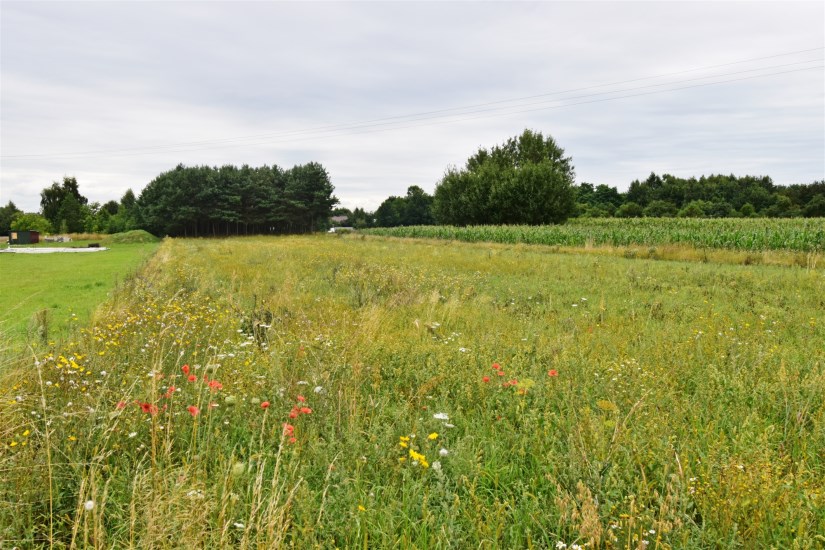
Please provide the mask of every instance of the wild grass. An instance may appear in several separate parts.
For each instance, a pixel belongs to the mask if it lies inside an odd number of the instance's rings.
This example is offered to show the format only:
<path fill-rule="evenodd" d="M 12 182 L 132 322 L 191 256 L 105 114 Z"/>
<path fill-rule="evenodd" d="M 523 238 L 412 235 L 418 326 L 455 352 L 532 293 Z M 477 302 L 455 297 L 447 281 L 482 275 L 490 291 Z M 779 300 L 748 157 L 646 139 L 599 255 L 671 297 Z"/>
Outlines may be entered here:
<path fill-rule="evenodd" d="M 823 320 L 825 280 L 820 272 L 801 268 L 717 265 L 555 253 L 547 247 L 318 236 L 213 240 L 166 240 L 139 277 L 132 278 L 73 339 L 23 359 L 0 379 L 0 545 L 24 547 L 354 547 L 601 548 L 818 547 L 825 543 L 825 434 Z"/>

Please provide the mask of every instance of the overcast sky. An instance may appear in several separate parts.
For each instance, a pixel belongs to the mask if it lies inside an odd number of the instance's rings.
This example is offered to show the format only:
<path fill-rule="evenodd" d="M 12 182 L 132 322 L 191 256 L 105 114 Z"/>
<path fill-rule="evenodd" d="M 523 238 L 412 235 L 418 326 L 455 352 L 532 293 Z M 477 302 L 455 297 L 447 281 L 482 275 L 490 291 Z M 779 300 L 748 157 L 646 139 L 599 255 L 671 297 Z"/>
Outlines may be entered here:
<path fill-rule="evenodd" d="M 178 165 L 276 164 L 284 168 L 314 160 L 325 165 L 342 206 L 376 208 L 388 195 L 402 195 L 411 184 L 431 192 L 449 165 L 462 165 L 480 146 L 491 147 L 528 128 L 551 134 L 573 159 L 578 182 L 604 183 L 623 190 L 652 171 L 686 177 L 713 173 L 770 175 L 777 184 L 806 183 L 825 178 L 825 4 L 821 2 L 544 2 L 538 3 L 444 2 L 16 2 L 1 0 L 0 5 L 0 201 L 31 212 L 39 209 L 39 191 L 66 175 L 76 176 L 82 193 L 92 201 L 118 200 L 129 187 L 137 193 L 155 176 Z"/>

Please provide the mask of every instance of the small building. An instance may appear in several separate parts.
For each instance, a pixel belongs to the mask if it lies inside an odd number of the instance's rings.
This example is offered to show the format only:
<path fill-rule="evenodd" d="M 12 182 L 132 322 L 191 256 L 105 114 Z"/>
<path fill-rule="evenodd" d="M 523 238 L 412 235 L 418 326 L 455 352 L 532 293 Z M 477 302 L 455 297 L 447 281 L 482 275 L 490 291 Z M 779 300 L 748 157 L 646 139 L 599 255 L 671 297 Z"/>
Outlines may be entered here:
<path fill-rule="evenodd" d="M 9 244 L 35 244 L 39 243 L 39 231 L 11 231 L 9 238 Z"/>

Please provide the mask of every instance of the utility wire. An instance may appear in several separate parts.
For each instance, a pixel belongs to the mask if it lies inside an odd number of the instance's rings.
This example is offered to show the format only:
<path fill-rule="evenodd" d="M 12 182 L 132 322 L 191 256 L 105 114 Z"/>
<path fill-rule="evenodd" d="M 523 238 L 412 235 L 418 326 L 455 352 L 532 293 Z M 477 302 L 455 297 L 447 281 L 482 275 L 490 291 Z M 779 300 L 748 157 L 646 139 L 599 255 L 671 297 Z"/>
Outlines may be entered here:
<path fill-rule="evenodd" d="M 811 63 L 821 63 L 823 59 L 813 59 L 687 79 L 567 97 L 559 99 L 546 99 L 525 103 L 526 100 L 541 98 L 659 78 L 680 74 L 821 50 L 825 48 L 815 48 L 769 56 L 645 77 L 604 84 L 464 106 L 377 119 L 356 123 L 322 126 L 314 128 L 238 137 L 142 147 L 53 154 L 9 155 L 0 157 L 4 159 L 75 158 L 113 154 L 117 156 L 132 156 L 163 152 L 187 152 L 225 147 L 234 147 L 328 138 L 346 135 L 408 128 L 434 124 L 452 123 L 481 118 L 503 116 L 520 113 L 614 100 L 750 79 L 784 74 L 819 68 L 820 66 L 763 74 L 642 93 L 616 96 L 593 100 L 527 109 L 522 108 L 554 102 L 576 100 L 611 94 L 625 94 L 631 91 L 667 86 L 672 86 L 692 82 Z M 473 114 L 491 113 L 467 118 L 454 118 Z M 425 122 L 421 124 L 408 125 L 413 122 Z"/>

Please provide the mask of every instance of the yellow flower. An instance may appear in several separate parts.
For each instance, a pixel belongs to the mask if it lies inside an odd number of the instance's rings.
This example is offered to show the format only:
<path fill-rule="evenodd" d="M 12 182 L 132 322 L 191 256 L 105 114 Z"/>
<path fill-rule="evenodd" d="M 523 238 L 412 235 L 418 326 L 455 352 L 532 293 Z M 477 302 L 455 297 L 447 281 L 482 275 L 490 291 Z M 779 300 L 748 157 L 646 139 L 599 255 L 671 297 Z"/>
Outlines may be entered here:
<path fill-rule="evenodd" d="M 12 441 L 9 445 L 11 447 L 13 447 L 17 445 L 18 443 L 16 441 Z"/>
<path fill-rule="evenodd" d="M 22 435 L 23 437 L 27 437 L 30 433 L 30 429 L 29 431 L 28 429 L 24 431 Z"/>
<path fill-rule="evenodd" d="M 366 510 L 366 509 L 363 505 L 359 504 L 358 506 L 358 510 L 361 512 L 365 512 Z"/>
<path fill-rule="evenodd" d="M 438 433 L 434 432 L 430 434 L 429 433 L 428 439 L 430 440 L 434 440 L 438 438 Z"/>
<path fill-rule="evenodd" d="M 75 441 L 78 439 L 74 436 L 72 435 L 68 437 L 68 440 L 71 441 Z"/>

